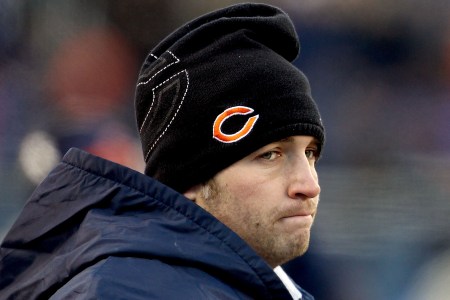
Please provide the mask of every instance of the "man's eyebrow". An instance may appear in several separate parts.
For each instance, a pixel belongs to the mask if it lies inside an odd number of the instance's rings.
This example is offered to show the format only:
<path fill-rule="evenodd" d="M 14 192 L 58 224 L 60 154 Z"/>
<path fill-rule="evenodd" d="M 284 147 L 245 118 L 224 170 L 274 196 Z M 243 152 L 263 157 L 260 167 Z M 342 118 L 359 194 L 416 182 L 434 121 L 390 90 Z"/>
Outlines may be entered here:
<path fill-rule="evenodd" d="M 313 138 L 313 139 L 310 143 L 310 145 L 317 146 L 315 147 L 320 147 L 320 143 L 317 138 Z"/>
<path fill-rule="evenodd" d="M 294 140 L 294 139 L 291 135 L 290 137 L 284 138 L 278 141 L 281 142 L 293 142 Z"/>
<path fill-rule="evenodd" d="M 286 143 L 290 143 L 294 142 L 294 137 L 290 136 L 291 137 L 287 137 L 280 140 L 277 142 Z M 309 144 L 311 145 L 318 146 L 319 146 L 320 143 L 319 142 L 317 139 L 317 138 L 314 137 Z"/>

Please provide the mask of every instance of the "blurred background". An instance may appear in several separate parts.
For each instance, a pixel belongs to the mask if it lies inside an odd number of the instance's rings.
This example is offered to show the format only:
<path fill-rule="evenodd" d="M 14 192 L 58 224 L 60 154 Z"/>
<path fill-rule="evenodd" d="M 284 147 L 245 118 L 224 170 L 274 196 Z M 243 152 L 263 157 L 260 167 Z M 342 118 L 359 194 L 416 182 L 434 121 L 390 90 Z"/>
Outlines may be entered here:
<path fill-rule="evenodd" d="M 316 296 L 316 300 L 435 299 L 450 299 L 450 2 L 446 0 L 347 0 L 261 1 L 276 5 L 289 13 L 297 28 L 303 50 L 296 63 L 309 79 L 327 129 L 327 142 L 324 155 L 318 166 L 322 189 L 320 208 L 313 231 L 310 249 L 306 255 L 286 265 L 286 270 L 299 284 Z M 103 0 L 0 0 L 0 240 L 4 236 L 31 192 L 70 147 L 77 147 L 140 171 L 144 167 L 133 114 L 134 85 L 141 62 L 156 43 L 180 25 L 201 14 L 239 1 L 189 0 L 133 0 L 125 1 Z"/>

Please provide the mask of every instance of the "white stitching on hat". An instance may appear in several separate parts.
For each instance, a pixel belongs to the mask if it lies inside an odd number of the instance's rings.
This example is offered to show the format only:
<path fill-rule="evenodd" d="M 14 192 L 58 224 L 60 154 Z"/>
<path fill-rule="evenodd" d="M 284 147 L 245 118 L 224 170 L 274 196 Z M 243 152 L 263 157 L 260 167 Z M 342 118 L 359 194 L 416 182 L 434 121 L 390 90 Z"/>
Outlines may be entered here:
<path fill-rule="evenodd" d="M 150 77 L 147 81 L 138 83 L 137 86 L 142 85 L 144 85 L 151 81 L 155 76 L 169 67 L 174 64 L 179 63 L 180 60 L 170 51 L 165 51 L 168 53 L 172 55 L 175 59 L 175 61 L 170 63 L 160 70 L 156 72 L 153 76 Z M 158 59 L 158 57 L 153 54 L 149 54 L 156 59 Z"/>
<path fill-rule="evenodd" d="M 170 66 L 179 62 L 180 60 L 170 51 L 165 51 L 167 52 L 173 56 L 173 57 L 177 60 L 171 63 L 170 63 L 160 70 L 158 71 L 146 81 L 144 82 L 138 83 L 137 86 L 142 85 L 144 85 L 151 81 L 155 76 Z M 141 126 L 139 129 L 139 133 L 141 133 L 143 129 L 149 115 L 152 109 L 154 102 L 154 89 L 158 87 L 162 84 L 164 84 L 167 80 L 180 73 L 177 73 L 162 83 L 152 89 L 153 97 L 151 105 Z M 158 57 L 151 53 L 150 55 L 156 59 L 158 59 Z"/>
<path fill-rule="evenodd" d="M 160 138 L 165 134 L 167 130 L 170 126 L 177 115 L 184 101 L 186 95 L 189 88 L 189 75 L 186 69 L 183 70 L 173 75 L 164 81 L 153 88 L 152 91 L 153 97 L 151 105 L 140 131 L 142 131 L 143 126 L 153 106 L 155 98 L 155 89 L 156 89 L 170 80 L 175 77 L 184 72 L 186 75 L 187 83 L 186 88 L 179 105 L 173 116 L 163 131 L 155 141 L 147 152 L 145 157 L 145 161 L 147 161 L 150 153 L 156 145 Z"/>

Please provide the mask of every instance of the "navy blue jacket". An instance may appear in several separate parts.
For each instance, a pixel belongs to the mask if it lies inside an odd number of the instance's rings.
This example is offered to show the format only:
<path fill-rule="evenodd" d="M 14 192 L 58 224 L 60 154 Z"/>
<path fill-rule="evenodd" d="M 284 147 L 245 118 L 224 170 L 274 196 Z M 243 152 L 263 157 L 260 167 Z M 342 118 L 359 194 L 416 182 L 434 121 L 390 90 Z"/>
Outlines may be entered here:
<path fill-rule="evenodd" d="M 180 194 L 143 174 L 72 148 L 65 156 L 62 161 L 36 189 L 26 204 L 23 211 L 2 243 L 0 251 L 0 299 L 194 299 L 292 299 L 284 286 L 272 269 L 237 235 L 204 210 Z M 303 290 L 304 299 L 311 299 Z"/>

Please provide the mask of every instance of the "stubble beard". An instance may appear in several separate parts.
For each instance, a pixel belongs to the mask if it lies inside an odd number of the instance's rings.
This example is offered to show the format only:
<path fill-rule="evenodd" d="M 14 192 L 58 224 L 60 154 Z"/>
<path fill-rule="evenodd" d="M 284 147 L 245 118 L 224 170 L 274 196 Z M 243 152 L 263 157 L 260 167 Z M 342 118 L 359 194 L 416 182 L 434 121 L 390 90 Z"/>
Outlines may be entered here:
<path fill-rule="evenodd" d="M 232 197 L 225 187 L 220 186 L 212 179 L 205 184 L 202 189 L 202 195 L 205 204 L 204 208 L 237 234 L 260 256 L 273 268 L 304 254 L 309 247 L 310 234 L 309 229 L 299 236 L 287 235 L 287 233 L 280 233 L 275 229 L 275 224 L 268 222 L 270 216 L 265 216 L 258 212 L 240 209 L 231 204 Z M 232 216 L 239 215 L 238 222 Z"/>

